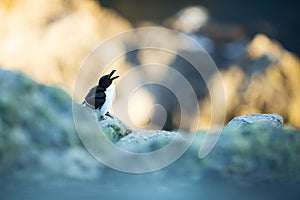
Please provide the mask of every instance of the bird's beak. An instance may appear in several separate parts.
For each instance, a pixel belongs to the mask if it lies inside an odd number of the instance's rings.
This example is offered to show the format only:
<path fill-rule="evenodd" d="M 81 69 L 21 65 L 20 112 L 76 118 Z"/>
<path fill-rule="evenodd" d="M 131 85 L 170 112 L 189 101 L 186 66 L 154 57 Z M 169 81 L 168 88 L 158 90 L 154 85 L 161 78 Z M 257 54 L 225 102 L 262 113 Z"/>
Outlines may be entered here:
<path fill-rule="evenodd" d="M 113 81 L 113 80 L 118 78 L 119 76 L 112 77 L 116 70 L 112 70 L 112 71 L 109 75 L 110 80 Z"/>

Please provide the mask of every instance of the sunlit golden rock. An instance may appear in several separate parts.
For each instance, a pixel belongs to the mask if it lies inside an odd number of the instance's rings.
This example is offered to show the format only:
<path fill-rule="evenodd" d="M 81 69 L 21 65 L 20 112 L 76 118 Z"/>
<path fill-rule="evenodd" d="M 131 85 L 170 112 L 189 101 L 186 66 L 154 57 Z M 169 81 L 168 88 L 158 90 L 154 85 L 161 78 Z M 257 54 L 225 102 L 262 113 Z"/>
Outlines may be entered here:
<path fill-rule="evenodd" d="M 99 43 L 117 33 L 130 29 L 131 25 L 124 19 L 117 15 L 114 11 L 101 7 L 96 1 L 78 0 L 74 1 L 62 0 L 8 0 L 0 2 L 0 66 L 10 70 L 14 70 L 21 71 L 32 77 L 37 81 L 48 84 L 53 84 L 61 86 L 71 94 L 74 82 L 80 66 L 90 51 L 94 49 Z M 100 63 L 94 63 L 96 66 Z M 122 50 L 122 46 L 118 49 Z"/>
<path fill-rule="evenodd" d="M 278 113 L 282 115 L 286 123 L 300 128 L 300 114 L 299 110 L 300 106 L 300 62 L 298 57 L 292 53 L 286 50 L 277 42 L 272 40 L 265 35 L 259 34 L 249 44 L 244 54 L 239 60 L 236 66 L 232 66 L 227 70 L 221 72 L 223 78 L 226 95 L 227 118 L 225 119 L 229 120 L 235 116 L 252 113 Z M 210 119 L 207 111 L 209 108 L 209 97 L 201 103 L 202 114 L 206 116 L 200 116 L 204 119 Z"/>

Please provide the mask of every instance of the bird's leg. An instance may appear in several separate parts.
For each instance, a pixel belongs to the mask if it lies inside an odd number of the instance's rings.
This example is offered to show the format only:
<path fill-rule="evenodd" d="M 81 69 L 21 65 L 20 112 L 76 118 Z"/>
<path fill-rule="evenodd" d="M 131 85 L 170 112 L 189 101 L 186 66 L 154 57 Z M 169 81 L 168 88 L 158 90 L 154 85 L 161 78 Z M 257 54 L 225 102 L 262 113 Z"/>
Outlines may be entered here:
<path fill-rule="evenodd" d="M 113 119 L 114 119 L 114 118 L 108 111 L 105 115 Z"/>
<path fill-rule="evenodd" d="M 105 119 L 104 116 L 100 115 L 102 116 L 98 116 L 98 121 L 101 121 Z"/>

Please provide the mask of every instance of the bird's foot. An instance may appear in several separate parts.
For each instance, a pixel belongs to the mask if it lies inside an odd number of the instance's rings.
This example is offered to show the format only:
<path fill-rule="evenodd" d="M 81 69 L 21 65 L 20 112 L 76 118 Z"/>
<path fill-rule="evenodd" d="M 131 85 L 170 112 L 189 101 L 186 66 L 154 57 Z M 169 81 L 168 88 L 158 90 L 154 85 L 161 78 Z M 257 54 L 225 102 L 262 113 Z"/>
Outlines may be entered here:
<path fill-rule="evenodd" d="M 102 116 L 98 116 L 98 121 L 100 121 L 105 120 L 104 116 L 100 115 Z"/>
<path fill-rule="evenodd" d="M 113 119 L 114 119 L 114 118 L 108 111 L 105 115 Z"/>

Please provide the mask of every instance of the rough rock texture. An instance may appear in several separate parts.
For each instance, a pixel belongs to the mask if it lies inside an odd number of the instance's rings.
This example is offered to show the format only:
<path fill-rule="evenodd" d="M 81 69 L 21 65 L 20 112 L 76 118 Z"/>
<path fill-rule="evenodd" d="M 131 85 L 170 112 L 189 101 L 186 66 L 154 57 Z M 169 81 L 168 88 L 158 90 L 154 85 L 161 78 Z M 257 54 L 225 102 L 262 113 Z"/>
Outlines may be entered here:
<path fill-rule="evenodd" d="M 131 133 L 132 133 L 133 130 L 123 122 L 116 117 L 111 114 L 114 118 L 107 117 L 106 116 L 104 120 L 98 120 L 99 124 L 103 131 L 110 140 L 115 143 L 125 136 Z"/>
<path fill-rule="evenodd" d="M 70 93 L 72 92 L 73 84 L 75 80 L 80 66 L 86 57 L 99 43 L 108 38 L 123 31 L 130 29 L 131 26 L 128 21 L 122 18 L 115 11 L 101 7 L 96 1 L 76 0 L 42 0 L 28 0 L 24 1 L 14 0 L 0 1 L 0 41 L 1 45 L 0 50 L 0 65 L 7 69 L 20 71 L 30 76 L 39 82 L 49 84 L 59 85 Z M 95 61 L 94 65 L 101 67 L 99 62 Z M 101 52 L 102 56 L 110 52 Z M 121 45 L 118 49 L 122 49 Z"/>
<path fill-rule="evenodd" d="M 71 98 L 63 91 L 55 87 L 49 87 L 38 84 L 24 75 L 12 73 L 8 71 L 0 70 L 0 163 L 0 174 L 8 173 L 11 176 L 17 176 L 37 178 L 53 175 L 63 176 L 82 179 L 90 179 L 99 176 L 99 168 L 100 164 L 88 154 L 86 150 L 82 148 L 80 141 L 76 132 L 72 116 Z"/>
<path fill-rule="evenodd" d="M 248 115 L 237 117 L 228 123 L 223 130 L 217 143 L 212 150 L 201 162 L 210 171 L 216 172 L 222 176 L 232 179 L 240 183 L 247 184 L 282 182 L 300 182 L 300 158 L 298 155 L 300 147 L 300 134 L 299 130 L 289 129 L 286 128 L 282 129 L 283 124 L 282 117 L 277 114 L 257 114 L 255 115 Z M 203 133 L 199 132 L 198 136 L 190 148 L 197 151 L 203 139 Z"/>
<path fill-rule="evenodd" d="M 142 191 L 152 186 L 154 191 L 162 188 L 170 193 L 170 197 L 178 196 L 177 191 L 187 191 L 184 196 L 200 195 L 204 196 L 219 187 L 236 194 L 240 189 L 247 190 L 249 195 L 257 194 L 257 184 L 263 184 L 271 182 L 276 185 L 268 185 L 267 195 L 271 195 L 279 188 L 300 183 L 300 159 L 299 155 L 300 143 L 300 136 L 299 131 L 285 128 L 278 128 L 278 124 L 270 123 L 266 126 L 254 126 L 264 120 L 274 122 L 272 116 L 281 121 L 280 115 L 268 115 L 250 116 L 252 122 L 251 126 L 242 126 L 236 127 L 231 123 L 225 128 L 213 150 L 203 160 L 198 157 L 199 148 L 205 138 L 205 132 L 199 132 L 194 142 L 185 154 L 171 165 L 156 172 L 136 175 L 121 173 L 104 166 L 90 155 L 82 145 L 76 133 L 72 115 L 71 100 L 67 94 L 57 88 L 40 85 L 25 76 L 6 71 L 0 70 L 0 128 L 0 180 L 9 180 L 12 186 L 6 181 L 1 186 L 0 194 L 5 193 L 13 194 L 24 199 L 34 199 L 25 195 L 37 196 L 59 188 L 59 194 L 83 194 L 88 194 L 92 196 L 104 196 L 103 191 L 109 190 L 116 194 L 116 180 L 118 180 L 118 189 L 117 193 L 123 196 L 125 191 L 136 192 L 137 184 Z M 116 144 L 120 147 L 130 151 L 145 152 L 156 150 L 169 143 L 175 136 L 176 132 L 137 130 L 121 138 Z M 111 127 L 114 122 L 108 119 L 100 122 L 108 125 L 109 133 L 113 133 L 116 129 Z M 93 130 L 85 129 L 86 136 L 90 136 Z M 295 193 L 293 189 L 287 194 L 294 197 Z M 24 181 L 26 187 L 15 184 Z M 38 182 L 38 186 L 32 184 L 32 179 Z M 94 181 L 89 185 L 85 184 L 90 180 Z M 101 146 L 101 141 L 97 141 L 96 145 Z M 125 164 L 128 160 L 124 159 L 120 161 Z M 179 138 L 178 144 L 185 142 Z M 160 160 L 154 160 L 151 162 L 160 162 Z M 245 188 L 242 183 L 248 183 Z M 50 197 L 56 194 L 50 192 Z M 18 192 L 13 191 L 18 187 Z M 241 118 L 249 120 L 245 116 Z M 52 180 L 53 185 L 49 184 Z"/>
<path fill-rule="evenodd" d="M 257 126 L 242 127 L 238 128 L 231 126 L 227 127 L 222 133 L 218 142 L 208 156 L 203 159 L 203 164 L 207 166 L 209 169 L 217 172 L 224 177 L 230 177 L 241 182 L 248 183 L 260 183 L 261 181 L 272 182 L 300 182 L 300 159 L 299 155 L 300 143 L 300 136 L 299 131 L 286 129 L 278 129 L 276 124 L 274 129 Z"/>
<path fill-rule="evenodd" d="M 176 132 L 161 131 L 141 130 L 136 130 L 138 131 L 134 131 L 130 134 L 122 138 L 118 141 L 116 145 L 128 151 L 137 152 L 151 152 L 159 149 L 163 147 L 169 143 L 176 136 Z"/>
<path fill-rule="evenodd" d="M 262 127 L 269 128 L 283 128 L 283 119 L 281 115 L 277 114 L 251 114 L 247 115 L 236 117 L 229 122 L 226 127 L 227 128 L 229 127 L 234 128 L 232 127 L 239 128 L 246 128 L 250 126 Z"/>

